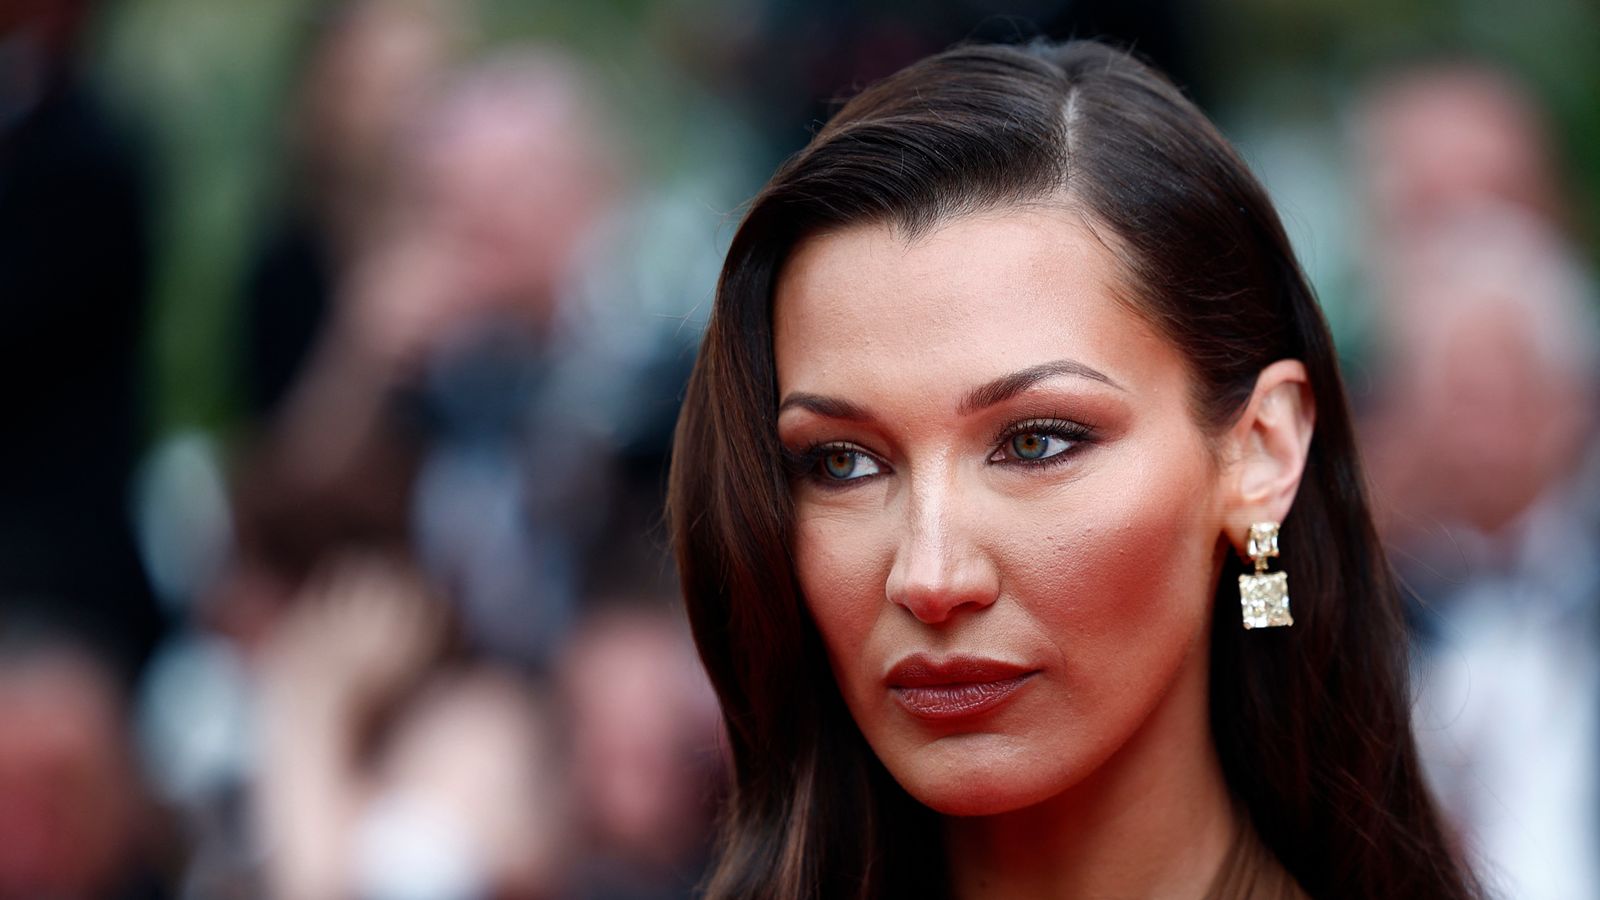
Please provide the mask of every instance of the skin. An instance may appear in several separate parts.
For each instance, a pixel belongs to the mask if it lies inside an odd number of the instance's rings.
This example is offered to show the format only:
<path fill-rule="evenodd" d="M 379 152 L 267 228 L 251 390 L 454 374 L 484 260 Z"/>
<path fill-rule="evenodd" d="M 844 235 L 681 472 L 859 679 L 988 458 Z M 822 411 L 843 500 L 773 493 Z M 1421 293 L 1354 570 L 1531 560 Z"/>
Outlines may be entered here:
<path fill-rule="evenodd" d="M 1206 688 L 1212 594 L 1226 553 L 1242 547 L 1250 521 L 1282 520 L 1298 483 L 1313 422 L 1303 366 L 1286 360 L 1266 369 L 1242 417 L 1221 435 L 1204 433 L 1193 417 L 1183 355 L 1115 294 L 1122 274 L 1107 247 L 1069 210 L 1035 207 L 962 216 L 910 241 L 887 225 L 864 225 L 811 237 L 796 248 L 779 279 L 774 314 L 780 442 L 796 460 L 794 549 L 797 574 L 847 704 L 866 739 L 904 789 L 946 817 L 946 848 L 956 893 L 962 897 L 1200 896 L 1239 830 L 1208 732 Z M 1019 664 L 1037 672 L 999 708 L 976 716 L 933 723 L 909 714 L 885 681 L 892 666 L 914 652 L 940 660 L 963 654 Z M 1008 396 L 973 391 L 1014 373 L 1050 363 L 1057 368 Z"/>

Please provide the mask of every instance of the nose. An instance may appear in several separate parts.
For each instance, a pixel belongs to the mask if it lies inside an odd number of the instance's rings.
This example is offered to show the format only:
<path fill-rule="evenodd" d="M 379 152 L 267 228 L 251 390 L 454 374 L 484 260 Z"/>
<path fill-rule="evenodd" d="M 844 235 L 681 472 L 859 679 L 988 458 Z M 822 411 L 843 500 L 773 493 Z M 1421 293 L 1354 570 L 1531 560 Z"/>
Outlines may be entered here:
<path fill-rule="evenodd" d="M 962 610 L 974 612 L 992 605 L 999 595 L 998 573 L 980 548 L 981 523 L 972 520 L 953 490 L 942 488 L 918 490 L 913 488 L 894 561 L 885 586 L 887 600 L 910 611 L 921 623 L 941 624 Z"/>

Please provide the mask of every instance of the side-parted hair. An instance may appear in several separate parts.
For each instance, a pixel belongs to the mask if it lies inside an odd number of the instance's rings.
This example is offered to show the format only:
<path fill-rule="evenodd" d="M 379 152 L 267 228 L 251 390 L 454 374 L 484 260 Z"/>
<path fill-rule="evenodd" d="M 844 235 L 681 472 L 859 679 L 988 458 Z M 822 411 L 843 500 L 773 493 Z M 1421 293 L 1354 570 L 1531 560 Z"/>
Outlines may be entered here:
<path fill-rule="evenodd" d="M 1269 199 L 1228 142 L 1170 82 L 1126 53 L 1095 42 L 960 46 L 915 64 L 856 95 L 759 192 L 733 239 L 679 423 L 670 477 L 669 516 L 688 615 L 725 717 L 735 780 L 707 897 L 781 900 L 947 896 L 939 817 L 898 787 L 868 747 L 841 700 L 791 562 L 791 492 L 776 436 L 777 402 L 771 323 L 775 281 L 796 241 L 825 230 L 876 222 L 913 236 L 956 216 L 1027 203 L 1054 203 L 1075 211 L 1119 257 L 1127 302 L 1183 353 L 1191 376 L 1193 415 L 1206 434 L 1218 435 L 1241 415 L 1262 369 L 1280 358 L 1302 360 L 1318 415 L 1302 482 L 1282 532 L 1282 568 L 1291 574 L 1296 626 L 1246 633 L 1240 626 L 1236 576 L 1244 566 L 1230 555 L 1216 589 L 1210 653 L 1210 725 L 1228 787 L 1269 850 L 1312 897 L 1477 897 L 1478 887 L 1450 844 L 1422 777 L 1409 722 L 1404 630 L 1396 588 L 1373 528 L 1330 333 Z"/>

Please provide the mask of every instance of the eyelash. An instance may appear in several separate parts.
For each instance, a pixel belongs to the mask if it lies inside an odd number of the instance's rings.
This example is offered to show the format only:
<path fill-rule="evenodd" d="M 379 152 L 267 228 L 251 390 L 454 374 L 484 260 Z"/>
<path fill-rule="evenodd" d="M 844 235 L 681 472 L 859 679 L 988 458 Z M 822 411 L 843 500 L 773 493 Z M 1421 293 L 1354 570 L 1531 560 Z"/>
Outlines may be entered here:
<path fill-rule="evenodd" d="M 1025 434 L 1035 434 L 1060 438 L 1070 443 L 1067 448 L 1056 454 L 1036 460 L 1018 459 L 1005 460 L 1011 464 L 1033 467 L 1054 465 L 1066 462 L 1069 457 L 1074 456 L 1079 448 L 1093 439 L 1094 435 L 1093 429 L 1074 421 L 1056 418 L 1026 419 L 1003 428 L 991 443 L 997 453 L 1016 437 Z"/>
<path fill-rule="evenodd" d="M 990 462 L 995 454 L 1003 452 L 1006 444 L 1018 435 L 1035 434 L 1063 439 L 1070 444 L 1066 449 L 1047 457 L 1033 460 L 1014 458 L 1003 460 L 1004 464 L 1030 467 L 1044 467 L 1065 463 L 1084 445 L 1094 439 L 1094 429 L 1066 419 L 1044 418 L 1026 420 L 1010 424 L 1000 430 L 991 442 Z M 837 479 L 824 476 L 819 470 L 827 456 L 837 453 L 853 453 L 869 459 L 882 468 L 887 468 L 887 464 L 874 454 L 853 443 L 838 441 L 829 441 L 811 445 L 802 451 L 783 450 L 784 462 L 792 477 L 806 478 L 828 489 L 843 489 L 876 476 L 868 475 L 852 479 Z"/>

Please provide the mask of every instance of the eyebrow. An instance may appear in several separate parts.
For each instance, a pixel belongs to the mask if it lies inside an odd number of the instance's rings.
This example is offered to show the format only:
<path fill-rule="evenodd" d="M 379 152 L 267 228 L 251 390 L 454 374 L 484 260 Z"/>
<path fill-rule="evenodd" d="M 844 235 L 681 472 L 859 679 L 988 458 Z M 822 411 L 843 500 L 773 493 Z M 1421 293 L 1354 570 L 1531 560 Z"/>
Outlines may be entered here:
<path fill-rule="evenodd" d="M 803 408 L 821 417 L 853 421 L 869 421 L 872 417 L 861 407 L 843 399 L 805 392 L 795 392 L 788 395 L 782 402 L 778 410 L 779 414 L 790 408 Z"/>
<path fill-rule="evenodd" d="M 958 407 L 958 414 L 966 415 L 1003 402 L 1021 393 L 1038 382 L 1055 377 L 1070 376 L 1085 378 L 1102 383 L 1118 390 L 1126 390 L 1112 378 L 1099 370 L 1075 360 L 1065 359 L 1036 365 L 995 379 L 969 391 Z"/>
<path fill-rule="evenodd" d="M 1072 360 L 1058 360 L 1029 367 L 992 380 L 969 391 L 958 406 L 958 415 L 967 415 L 1003 402 L 1021 393 L 1040 381 L 1055 377 L 1070 376 L 1090 379 L 1120 390 L 1126 390 L 1108 375 L 1088 365 Z M 795 392 L 786 396 L 778 409 L 779 414 L 792 407 L 802 408 L 826 418 L 854 421 L 869 421 L 872 417 L 864 408 L 843 399 L 806 392 Z"/>

